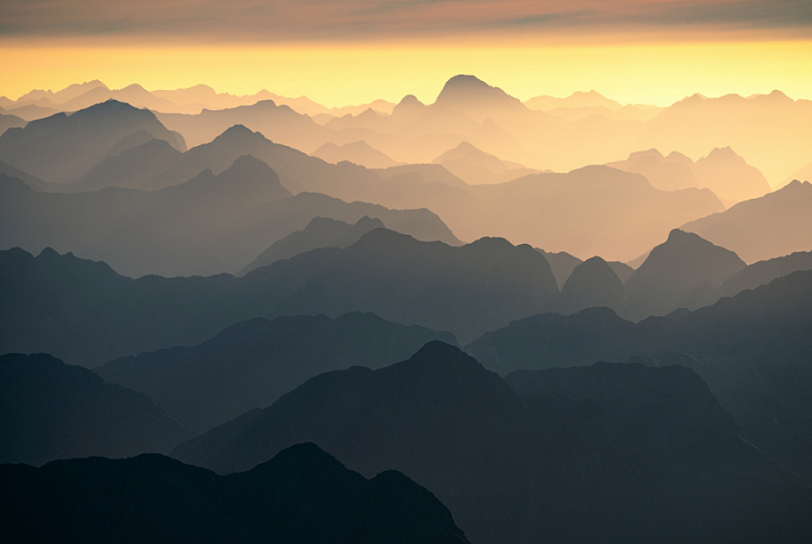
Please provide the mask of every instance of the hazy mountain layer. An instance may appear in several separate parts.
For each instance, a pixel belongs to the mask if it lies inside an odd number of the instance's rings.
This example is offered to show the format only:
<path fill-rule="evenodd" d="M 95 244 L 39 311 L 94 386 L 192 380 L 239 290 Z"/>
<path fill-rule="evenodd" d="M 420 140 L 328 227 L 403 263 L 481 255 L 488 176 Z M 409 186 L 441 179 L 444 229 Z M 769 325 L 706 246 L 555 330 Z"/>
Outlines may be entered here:
<path fill-rule="evenodd" d="M 398 163 L 386 155 L 370 146 L 363 141 L 359 141 L 339 146 L 330 142 L 316 149 L 311 155 L 322 159 L 328 162 L 335 164 L 342 161 L 347 161 L 364 166 L 368 168 L 388 168 L 397 165 Z"/>
<path fill-rule="evenodd" d="M 737 439 L 737 429 L 697 376 L 687 369 L 664 370 L 633 367 L 626 395 L 611 395 L 606 407 L 579 390 L 561 399 L 541 398 L 527 402 L 516 395 L 504 381 L 452 347 L 434 341 L 406 361 L 374 371 L 360 367 L 319 375 L 264 410 L 247 414 L 179 447 L 173 454 L 182 460 L 226 472 L 262 462 L 294 442 L 310 439 L 361 474 L 374 474 L 386 466 L 398 469 L 434 491 L 470 538 L 483 543 L 530 541 L 607 542 L 758 540 L 776 532 L 803 539 L 812 529 L 801 505 L 812 505 L 812 492 L 760 453 Z M 658 383 L 670 396 L 647 394 L 651 383 Z M 647 414 L 648 420 L 638 421 L 639 413 Z"/>
<path fill-rule="evenodd" d="M 134 108 L 128 104 L 112 100 L 69 115 L 62 113 L 29 123 L 23 128 L 12 129 L 0 135 L 0 159 L 26 172 L 51 182 L 69 182 L 85 174 L 106 156 L 116 143 L 123 138 L 140 130 L 145 130 L 155 137 L 167 141 L 178 151 L 185 151 L 186 147 L 182 137 L 167 130 L 151 112 Z"/>
<path fill-rule="evenodd" d="M 189 427 L 202 432 L 228 421 L 249 410 L 269 406 L 281 396 L 312 377 L 325 372 L 359 365 L 375 368 L 395 363 L 408 357 L 429 341 L 436 339 L 455 344 L 453 335 L 415 326 L 406 326 L 384 320 L 372 314 L 362 314 L 355 312 L 332 319 L 322 316 L 279 317 L 271 321 L 259 318 L 234 325 L 198 346 L 186 348 L 178 347 L 112 361 L 94 370 L 105 379 L 146 394 L 166 410 L 169 415 Z"/>
<path fill-rule="evenodd" d="M 670 191 L 694 187 L 709 189 L 725 202 L 734 203 L 763 196 L 771 191 L 770 185 L 761 173 L 755 168 L 747 164 L 745 160 L 728 147 L 722 149 L 715 148 L 705 157 L 698 159 L 695 163 L 689 157 L 677 152 L 671 152 L 666 158 L 656 149 L 631 154 L 627 160 L 613 162 L 606 165 L 619 169 L 644 175 L 655 188 Z"/>
<path fill-rule="evenodd" d="M 356 242 L 364 234 L 377 228 L 385 228 L 384 224 L 378 219 L 365 216 L 352 225 L 338 220 L 319 217 L 313 218 L 303 230 L 297 231 L 275 242 L 242 270 L 240 276 L 257 268 L 269 265 L 279 260 L 290 258 L 296 255 L 315 249 L 330 247 L 344 248 Z"/>
<path fill-rule="evenodd" d="M 333 457 L 311 444 L 300 444 L 279 453 L 273 459 L 249 471 L 224 477 L 154 454 L 122 460 L 95 458 L 53 462 L 39 469 L 21 465 L 0 465 L 0 479 L 5 507 L 1 516 L 4 534 L 16 542 L 117 542 L 196 543 L 219 542 L 312 544 L 352 542 L 362 544 L 386 542 L 419 543 L 468 543 L 447 509 L 431 493 L 396 471 L 386 471 L 369 480 L 347 469 Z"/>
<path fill-rule="evenodd" d="M 145 395 L 123 387 L 106 383 L 98 376 L 86 369 L 66 364 L 46 354 L 27 355 L 9 354 L 0 356 L 0 437 L 0 463 L 23 463 L 39 465 L 55 459 L 92 456 L 127 457 L 147 452 L 168 452 L 181 442 L 196 434 L 173 419 Z"/>
<path fill-rule="evenodd" d="M 666 192 L 655 189 L 641 176 L 601 166 L 591 166 L 563 174 L 536 174 L 498 185 L 471 186 L 470 191 L 484 207 L 483 217 L 476 222 L 461 223 L 469 217 L 458 218 L 440 214 L 456 234 L 464 239 L 474 233 L 485 232 L 505 237 L 515 243 L 523 242 L 555 252 L 564 251 L 574 255 L 600 255 L 609 260 L 629 261 L 662 240 L 686 216 L 701 217 L 724 209 L 718 199 L 709 190 L 687 189 L 682 191 Z"/>
<path fill-rule="evenodd" d="M 119 275 L 105 263 L 85 260 L 46 249 L 36 258 L 19 248 L 0 252 L 0 297 L 0 352 L 49 352 L 71 363 L 94 367 L 119 357 L 181 345 L 198 345 L 234 323 L 257 317 L 273 318 L 281 315 L 324 314 L 334 317 L 350 311 L 368 311 L 397 322 L 450 331 L 466 342 L 485 332 L 541 310 L 545 302 L 558 290 L 545 258 L 528 246 L 515 247 L 500 239 L 486 239 L 458 248 L 435 242 L 422 242 L 395 232 L 377 228 L 346 249 L 319 249 L 256 270 L 239 279 L 227 274 L 207 277 L 175 278 L 145 276 L 136 280 Z"/>
<path fill-rule="evenodd" d="M 746 264 L 735 253 L 724 248 L 716 246 L 693 233 L 688 233 L 675 229 L 669 235 L 667 241 L 655 247 L 640 267 L 632 273 L 626 283 L 626 290 L 629 295 L 631 304 L 638 305 L 645 310 L 640 315 L 664 315 L 678 308 L 683 307 L 693 310 L 715 301 L 715 290 L 731 275 L 745 268 Z"/>
<path fill-rule="evenodd" d="M 168 275 L 201 275 L 239 271 L 277 240 L 303 228 L 315 217 L 325 217 L 354 223 L 364 216 L 379 218 L 386 226 L 425 240 L 440 240 L 454 244 L 460 243 L 438 217 L 427 210 L 389 210 L 381 206 L 357 202 L 350 204 L 323 195 L 302 193 L 291 198 L 274 171 L 264 163 L 251 157 L 235 159 L 230 167 L 215 176 L 209 169 L 184 183 L 158 191 L 147 192 L 112 188 L 70 195 L 37 193 L 16 180 L 0 174 L 0 247 L 20 247 L 36 252 L 49 247 L 108 262 L 123 274 L 137 276 L 153 273 Z"/>
<path fill-rule="evenodd" d="M 727 278 L 717 291 L 717 296 L 732 296 L 746 289 L 753 289 L 796 271 L 812 270 L 812 251 L 808 252 L 798 252 L 782 257 L 754 263 Z"/>
<path fill-rule="evenodd" d="M 679 227 L 683 230 L 697 233 L 705 239 L 734 251 L 745 261 L 750 263 L 782 256 L 798 251 L 809 251 L 812 247 L 812 183 L 794 181 L 780 190 L 762 197 L 742 202 L 721 213 L 717 213 L 691 222 Z"/>

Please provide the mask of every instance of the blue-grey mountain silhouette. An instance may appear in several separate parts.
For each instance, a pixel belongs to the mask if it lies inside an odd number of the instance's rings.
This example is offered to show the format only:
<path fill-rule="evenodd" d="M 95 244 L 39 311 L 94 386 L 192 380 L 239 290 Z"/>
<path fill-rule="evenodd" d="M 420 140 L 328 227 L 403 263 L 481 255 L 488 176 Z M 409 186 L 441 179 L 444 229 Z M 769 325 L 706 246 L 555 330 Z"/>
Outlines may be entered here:
<path fill-rule="evenodd" d="M 54 462 L 38 469 L 23 465 L 0 465 L 0 481 L 5 507 L 0 515 L 4 534 L 16 542 L 99 542 L 216 543 L 223 542 L 299 544 L 345 543 L 370 544 L 383 542 L 461 544 L 469 542 L 446 509 L 431 493 L 397 471 L 386 471 L 368 480 L 349 469 L 313 444 L 298 444 L 278 453 L 273 459 L 244 473 L 222 476 L 158 455 L 142 455 L 131 459 L 111 460 L 97 457 Z"/>
<path fill-rule="evenodd" d="M 9 354 L 0 356 L 0 440 L 0 463 L 23 463 L 39 465 L 55 459 L 92 456 L 127 457 L 148 452 L 165 453 L 196 434 L 173 419 L 145 395 L 123 387 L 106 383 L 101 378 L 85 368 L 69 365 L 46 354 L 25 355 Z"/>

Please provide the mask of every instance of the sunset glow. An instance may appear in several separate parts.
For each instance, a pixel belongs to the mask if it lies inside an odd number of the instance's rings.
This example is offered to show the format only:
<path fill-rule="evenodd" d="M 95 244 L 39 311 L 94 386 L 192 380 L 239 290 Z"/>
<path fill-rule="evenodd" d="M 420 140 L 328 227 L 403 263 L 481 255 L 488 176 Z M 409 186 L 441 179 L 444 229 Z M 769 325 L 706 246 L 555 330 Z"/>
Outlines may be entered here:
<path fill-rule="evenodd" d="M 474 74 L 523 100 L 542 94 L 565 97 L 575 91 L 594 89 L 621 102 L 666 105 L 697 92 L 711 97 L 735 92 L 744 96 L 780 89 L 794 99 L 812 97 L 812 41 L 789 42 L 677 43 L 563 46 L 478 46 L 382 44 L 281 45 L 167 46 L 56 45 L 6 44 L 0 47 L 0 54 L 5 60 L 0 94 L 14 99 L 34 88 L 58 90 L 74 83 L 98 78 L 114 89 L 137 82 L 149 90 L 181 88 L 205 82 L 220 92 L 251 94 L 265 88 L 284 96 L 305 96 L 331 107 L 380 99 L 398 102 L 405 94 L 414 94 L 424 102 L 433 102 L 447 78 L 458 73 Z"/>

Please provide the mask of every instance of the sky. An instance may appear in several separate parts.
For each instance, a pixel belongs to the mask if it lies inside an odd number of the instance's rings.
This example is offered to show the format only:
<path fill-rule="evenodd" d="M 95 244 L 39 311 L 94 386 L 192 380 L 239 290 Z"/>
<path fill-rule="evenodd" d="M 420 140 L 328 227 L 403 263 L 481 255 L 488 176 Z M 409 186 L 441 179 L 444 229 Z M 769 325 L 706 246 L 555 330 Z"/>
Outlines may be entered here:
<path fill-rule="evenodd" d="M 98 79 L 115 89 L 136 82 L 151 90 L 181 88 L 204 82 L 221 92 L 250 95 L 264 88 L 287 97 L 305 95 L 328 106 L 356 104 L 379 98 L 397 102 L 407 93 L 432 103 L 447 79 L 459 73 L 472 74 L 523 100 L 540 95 L 562 96 L 593 89 L 621 102 L 666 105 L 697 92 L 713 97 L 735 92 L 744 96 L 779 89 L 793 98 L 812 98 L 812 3 L 808 0 L 616 0 L 495 1 L 491 0 L 353 0 L 338 2 L 320 0 L 274 1 L 252 0 L 131 0 L 127 2 L 95 0 L 0 0 L 0 94 L 14 99 L 34 88 L 58 90 L 72 83 Z"/>

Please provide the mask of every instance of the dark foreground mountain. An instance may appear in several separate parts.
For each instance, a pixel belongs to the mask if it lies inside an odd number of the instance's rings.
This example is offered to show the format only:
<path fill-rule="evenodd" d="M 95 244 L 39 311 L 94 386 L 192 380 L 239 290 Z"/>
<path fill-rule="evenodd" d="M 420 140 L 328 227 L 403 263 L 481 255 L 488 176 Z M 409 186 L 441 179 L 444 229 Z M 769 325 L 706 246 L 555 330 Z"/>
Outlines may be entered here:
<path fill-rule="evenodd" d="M 239 275 L 243 275 L 252 270 L 265 266 L 282 259 L 286 259 L 311 250 L 328 247 L 344 248 L 354 243 L 365 233 L 378 228 L 385 228 L 384 224 L 378 219 L 364 216 L 354 224 L 349 224 L 345 222 L 333 219 L 319 217 L 313 218 L 303 230 L 294 232 L 287 236 L 275 242 L 242 270 Z"/>
<path fill-rule="evenodd" d="M 120 386 L 106 383 L 98 376 L 86 369 L 66 364 L 46 354 L 29 355 L 9 354 L 0 357 L 0 463 L 24 463 L 38 465 L 57 459 L 95 455 L 111 457 L 127 457 L 147 452 L 167 452 L 195 434 L 172 419 L 146 396 Z"/>
<path fill-rule="evenodd" d="M 179 447 L 173 454 L 182 460 L 224 472 L 255 466 L 297 441 L 312 441 L 361 474 L 373 474 L 385 467 L 393 467 L 431 489 L 447 505 L 462 529 L 476 542 L 678 542 L 759 541 L 778 537 L 798 543 L 812 534 L 812 523 L 806 514 L 812 505 L 812 489 L 794 481 L 792 475 L 737 438 L 738 431 L 698 377 L 686 369 L 660 371 L 639 366 L 632 370 L 641 376 L 628 380 L 629 393 L 614 400 L 621 409 L 592 400 L 579 393 L 563 398 L 520 399 L 504 381 L 455 348 L 435 341 L 406 361 L 374 371 L 360 367 L 327 373 L 312 379 L 264 410 L 254 410 Z M 646 394 L 648 384 L 661 382 L 671 396 Z M 634 420 L 640 412 L 649 415 L 641 424 Z"/>
<path fill-rule="evenodd" d="M 599 361 L 623 361 L 636 356 L 650 364 L 681 364 L 694 369 L 707 383 L 724 408 L 734 416 L 748 440 L 794 469 L 812 476 L 812 404 L 808 393 L 812 387 L 812 273 L 801 271 L 692 312 L 684 311 L 666 317 L 650 318 L 635 324 L 618 317 L 609 309 L 594 308 L 568 317 L 554 314 L 537 315 L 486 334 L 465 348 L 487 367 L 504 374 L 519 369 L 541 369 L 586 365 Z"/>
<path fill-rule="evenodd" d="M 111 361 L 95 371 L 108 382 L 116 383 L 143 393 L 155 400 L 172 417 L 198 431 L 204 431 L 228 421 L 249 410 L 269 406 L 281 396 L 312 377 L 325 372 L 358 365 L 376 368 L 403 360 L 434 338 L 455 344 L 454 336 L 415 326 L 406 326 L 384 320 L 372 314 L 355 312 L 332 319 L 322 316 L 279 317 L 271 321 L 259 318 L 234 325 L 203 344 L 188 348 L 179 347 Z"/>
<path fill-rule="evenodd" d="M 158 455 L 146 455 L 124 460 L 94 458 L 52 462 L 39 469 L 23 465 L 0 465 L 0 494 L 3 498 L 2 533 L 13 542 L 25 543 L 140 542 L 166 543 L 275 542 L 282 544 L 306 544 L 338 543 L 376 544 L 387 541 L 408 544 L 436 543 L 461 544 L 467 541 L 462 531 L 456 527 L 450 513 L 431 493 L 396 471 L 386 471 L 369 480 L 349 470 L 313 444 L 300 444 L 282 451 L 271 460 L 244 473 L 222 476 Z"/>
<path fill-rule="evenodd" d="M 375 229 L 346 249 L 318 249 L 256 270 L 239 279 L 227 274 L 206 277 L 174 278 L 147 276 L 135 280 L 118 274 L 104 263 L 85 260 L 46 249 L 36 258 L 19 248 L 0 253 L 0 352 L 48 352 L 70 363 L 95 367 L 116 358 L 174 346 L 193 346 L 208 340 L 232 324 L 257 317 L 274 318 L 282 315 L 323 314 L 333 317 L 352 311 L 369 311 L 389 320 L 451 332 L 464 343 L 485 332 L 540 311 L 547 300 L 558 291 L 545 258 L 528 246 L 516 247 L 500 239 L 485 239 L 459 248 L 436 242 L 424 242 L 384 229 Z"/>
<path fill-rule="evenodd" d="M 725 211 L 687 223 L 680 228 L 685 231 L 695 232 L 705 239 L 734 251 L 747 263 L 779 257 L 798 251 L 809 251 L 812 247 L 812 184 L 795 180 L 779 190 L 761 197 L 741 202 Z"/>

